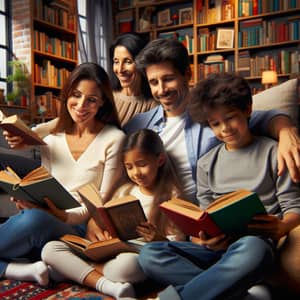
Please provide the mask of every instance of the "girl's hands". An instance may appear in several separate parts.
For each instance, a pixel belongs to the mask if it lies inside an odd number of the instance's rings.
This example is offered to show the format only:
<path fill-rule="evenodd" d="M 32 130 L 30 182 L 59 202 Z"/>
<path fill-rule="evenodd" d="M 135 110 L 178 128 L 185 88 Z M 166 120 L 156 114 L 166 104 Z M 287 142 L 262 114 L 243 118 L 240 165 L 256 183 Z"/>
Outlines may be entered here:
<path fill-rule="evenodd" d="M 217 236 L 210 238 L 202 231 L 199 232 L 199 237 L 192 237 L 192 242 L 196 244 L 201 245 L 205 247 L 214 251 L 222 250 L 226 250 L 231 241 L 231 239 L 224 234 L 221 234 Z"/>
<path fill-rule="evenodd" d="M 90 218 L 90 219 L 87 225 L 86 238 L 91 241 L 100 241 L 107 240 L 112 238 L 110 234 L 106 231 L 99 227 L 96 223 L 93 218 Z"/>
<path fill-rule="evenodd" d="M 149 222 L 142 222 L 136 229 L 137 233 L 141 235 L 147 242 L 153 241 L 157 241 L 166 240 L 166 238 L 162 233 L 158 231 L 157 227 Z"/>
<path fill-rule="evenodd" d="M 15 149 L 21 148 L 25 146 L 23 138 L 19 136 L 15 136 L 7 131 L 3 131 L 3 134 L 5 139 L 10 147 L 10 148 Z"/>

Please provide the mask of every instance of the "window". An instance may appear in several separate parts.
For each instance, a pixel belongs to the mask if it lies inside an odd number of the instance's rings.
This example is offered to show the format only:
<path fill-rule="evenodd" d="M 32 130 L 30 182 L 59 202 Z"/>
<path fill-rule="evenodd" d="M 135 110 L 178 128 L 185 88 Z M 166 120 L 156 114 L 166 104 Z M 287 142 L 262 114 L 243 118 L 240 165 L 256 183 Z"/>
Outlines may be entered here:
<path fill-rule="evenodd" d="M 87 49 L 87 26 L 86 7 L 86 0 L 77 0 L 78 11 L 79 27 L 80 25 L 79 39 L 83 38 L 82 39 L 81 41 L 83 42 L 84 49 Z M 78 52 L 79 63 L 81 63 L 80 49 L 78 49 L 79 53 Z M 81 33 L 81 37 L 80 35 Z"/>
<path fill-rule="evenodd" d="M 1 29 L 0 42 L 0 88 L 4 89 L 6 95 L 7 85 L 6 80 L 8 71 L 8 67 L 7 62 L 11 59 L 11 55 L 12 51 L 11 50 L 12 46 L 11 41 L 11 24 L 10 9 L 9 0 L 0 0 L 0 28 L 4 28 L 3 32 Z"/>

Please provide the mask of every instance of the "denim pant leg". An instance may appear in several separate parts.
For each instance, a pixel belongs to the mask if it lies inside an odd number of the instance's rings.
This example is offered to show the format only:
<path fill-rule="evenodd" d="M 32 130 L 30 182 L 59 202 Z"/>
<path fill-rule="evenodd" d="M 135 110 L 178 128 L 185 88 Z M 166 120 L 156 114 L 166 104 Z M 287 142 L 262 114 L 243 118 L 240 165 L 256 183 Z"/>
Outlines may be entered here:
<path fill-rule="evenodd" d="M 197 245 L 191 245 L 189 249 L 186 243 L 176 243 L 176 249 L 172 247 L 171 243 L 163 243 L 145 247 L 140 258 L 140 263 L 147 275 L 159 280 L 163 279 L 161 283 L 170 284 L 169 287 L 159 294 L 160 300 L 171 299 L 181 299 L 185 300 L 194 299 L 205 300 L 218 299 L 228 299 L 232 296 L 242 294 L 252 285 L 262 278 L 265 272 L 271 264 L 273 260 L 273 252 L 271 247 L 263 240 L 257 237 L 252 236 L 248 236 L 240 239 L 231 245 L 223 255 L 214 252 Z M 211 265 L 208 269 L 206 264 L 211 261 Z M 212 261 L 219 255 L 217 262 Z M 189 256 L 192 257 L 193 262 L 190 261 Z"/>
<path fill-rule="evenodd" d="M 61 221 L 55 217 L 40 209 L 25 209 L 16 215 L 11 217 L 4 223 L 0 225 L 0 277 L 3 276 L 8 263 L 12 260 L 18 258 L 26 258 L 31 251 L 36 250 L 40 253 L 43 246 L 50 240 L 57 240 L 63 235 L 68 233 L 71 234 L 83 235 L 84 233 L 79 226 L 72 226 Z"/>

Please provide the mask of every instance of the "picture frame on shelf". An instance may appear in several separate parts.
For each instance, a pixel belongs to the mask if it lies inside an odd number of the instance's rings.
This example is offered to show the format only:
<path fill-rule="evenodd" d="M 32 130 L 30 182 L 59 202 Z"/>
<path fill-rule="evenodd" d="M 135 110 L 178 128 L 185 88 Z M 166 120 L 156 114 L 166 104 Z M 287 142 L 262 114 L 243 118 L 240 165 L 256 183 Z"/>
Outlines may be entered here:
<path fill-rule="evenodd" d="M 118 0 L 118 8 L 121 9 L 119 10 L 128 9 L 132 8 L 133 0 Z"/>
<path fill-rule="evenodd" d="M 193 12 L 192 7 L 188 7 L 188 8 L 179 9 L 179 24 L 192 24 L 193 22 Z"/>
<path fill-rule="evenodd" d="M 217 28 L 217 34 L 216 49 L 229 49 L 233 48 L 234 40 L 234 29 L 232 28 Z"/>
<path fill-rule="evenodd" d="M 163 27 L 161 26 L 167 26 L 171 24 L 172 24 L 170 9 L 166 9 L 159 11 L 157 14 L 157 26 Z"/>

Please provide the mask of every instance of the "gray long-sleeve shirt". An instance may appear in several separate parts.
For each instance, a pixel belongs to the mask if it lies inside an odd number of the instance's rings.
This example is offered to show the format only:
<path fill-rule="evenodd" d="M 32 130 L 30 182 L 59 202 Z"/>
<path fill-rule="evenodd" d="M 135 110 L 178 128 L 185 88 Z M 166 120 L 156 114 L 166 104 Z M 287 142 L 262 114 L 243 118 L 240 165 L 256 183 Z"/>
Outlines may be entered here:
<path fill-rule="evenodd" d="M 267 137 L 255 137 L 254 141 L 249 146 L 233 151 L 227 151 L 224 144 L 217 146 L 199 159 L 197 166 L 197 198 L 202 208 L 206 208 L 217 196 L 240 189 L 246 189 L 256 192 L 262 201 L 268 213 L 281 216 L 288 212 L 292 212 L 300 214 L 300 189 L 297 183 L 292 182 L 287 170 L 282 176 L 277 176 L 277 142 Z"/>

